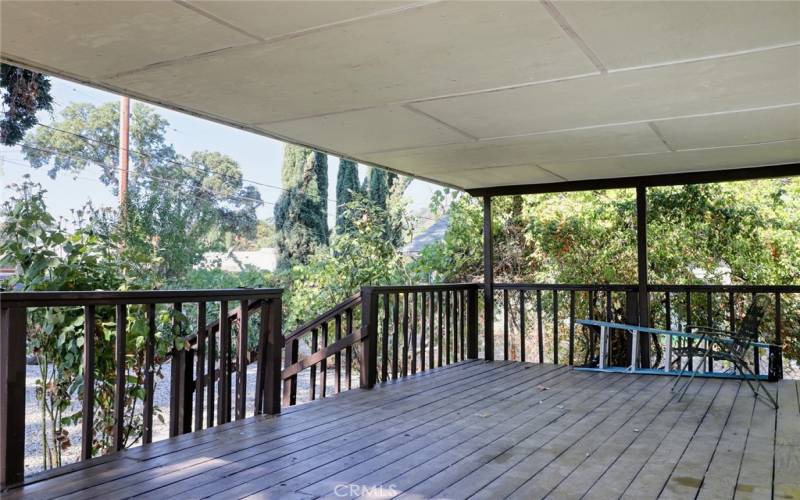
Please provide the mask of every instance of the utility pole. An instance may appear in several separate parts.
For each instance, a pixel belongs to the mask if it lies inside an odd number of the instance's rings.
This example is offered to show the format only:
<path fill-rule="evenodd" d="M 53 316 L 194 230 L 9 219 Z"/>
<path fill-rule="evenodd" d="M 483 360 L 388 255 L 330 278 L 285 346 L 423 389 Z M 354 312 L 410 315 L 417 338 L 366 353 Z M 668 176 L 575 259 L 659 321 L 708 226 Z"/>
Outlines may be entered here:
<path fill-rule="evenodd" d="M 129 147 L 129 122 L 130 104 L 128 96 L 122 96 L 120 104 L 119 141 L 119 197 L 120 209 L 124 210 L 127 195 L 128 179 Z"/>

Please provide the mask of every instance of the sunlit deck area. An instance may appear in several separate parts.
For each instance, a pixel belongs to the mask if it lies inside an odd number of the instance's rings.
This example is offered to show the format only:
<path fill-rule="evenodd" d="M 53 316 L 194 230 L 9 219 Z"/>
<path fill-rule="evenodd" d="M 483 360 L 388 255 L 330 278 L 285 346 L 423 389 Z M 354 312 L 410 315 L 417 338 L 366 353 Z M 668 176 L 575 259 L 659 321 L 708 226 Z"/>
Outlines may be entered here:
<path fill-rule="evenodd" d="M 567 367 L 548 364 L 472 360 L 462 362 L 377 386 L 372 391 L 356 390 L 289 408 L 277 417 L 258 416 L 203 430 L 58 470 L 58 476 L 30 478 L 26 486 L 8 491 L 8 498 L 70 497 L 235 498 L 395 497 L 408 498 L 619 498 L 796 498 L 800 493 L 800 416 L 797 381 L 787 380 L 767 385 L 776 392 L 781 406 L 777 412 L 756 398 L 741 380 L 696 379 L 682 402 L 670 396 L 671 377 L 575 371 Z"/>

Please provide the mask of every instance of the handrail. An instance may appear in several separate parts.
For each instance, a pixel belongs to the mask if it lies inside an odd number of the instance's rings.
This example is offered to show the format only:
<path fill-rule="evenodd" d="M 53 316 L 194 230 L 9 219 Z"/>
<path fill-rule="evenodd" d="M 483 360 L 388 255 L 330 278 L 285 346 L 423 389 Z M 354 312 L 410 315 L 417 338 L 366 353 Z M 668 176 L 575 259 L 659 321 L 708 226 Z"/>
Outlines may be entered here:
<path fill-rule="evenodd" d="M 350 308 L 360 304 L 361 302 L 361 292 L 359 291 L 330 309 L 322 313 L 315 318 L 299 326 L 289 333 L 285 335 L 285 343 L 308 334 L 313 329 L 318 327 L 323 323 L 332 320 L 338 315 Z"/>
<path fill-rule="evenodd" d="M 710 285 L 688 284 L 684 285 L 662 284 L 648 284 L 648 291 L 653 292 L 687 292 L 700 293 L 704 292 L 721 293 L 731 292 L 736 293 L 800 293 L 800 285 Z M 493 287 L 498 290 L 510 290 L 531 289 L 569 291 L 607 290 L 620 292 L 625 291 L 638 291 L 638 284 L 561 284 L 539 283 L 494 283 Z"/>
<path fill-rule="evenodd" d="M 106 339 L 95 332 L 110 315 L 116 321 L 113 404 L 114 425 L 110 450 L 118 451 L 125 446 L 125 418 L 127 411 L 128 372 L 126 362 L 129 306 L 144 306 L 145 322 L 141 372 L 144 378 L 144 399 L 142 404 L 143 444 L 152 442 L 155 404 L 157 305 L 164 304 L 179 313 L 186 304 L 197 304 L 196 333 L 182 338 L 194 345 L 189 349 L 173 349 L 169 354 L 171 372 L 169 426 L 171 437 L 203 428 L 203 410 L 207 412 L 206 426 L 214 426 L 213 414 L 216 405 L 218 424 L 230 422 L 233 407 L 236 419 L 244 418 L 247 402 L 246 368 L 251 359 L 257 360 L 256 391 L 252 395 L 256 414 L 265 413 L 273 414 L 280 411 L 280 364 L 283 345 L 281 332 L 282 312 L 282 289 L 263 288 L 256 289 L 125 291 L 68 291 L 0 292 L 0 488 L 6 488 L 24 481 L 26 369 L 28 310 L 46 307 L 79 307 L 83 309 L 82 382 L 82 422 L 81 460 L 89 460 L 95 455 L 94 438 L 96 354 Z M 254 308 L 259 311 L 258 349 L 254 352 L 248 347 L 248 316 Z M 207 304 L 218 301 L 221 321 L 206 323 Z M 206 361 L 214 379 L 220 378 L 219 388 L 206 383 L 205 369 Z M 231 318 L 241 318 L 235 347 L 232 339 Z M 172 320 L 173 332 L 179 332 L 184 323 L 176 313 Z M 231 378 L 236 372 L 235 401 L 231 396 Z M 228 310 L 228 302 L 240 302 L 239 308 Z M 105 306 L 115 306 L 113 315 Z M 207 391 L 209 405 L 203 403 Z"/>

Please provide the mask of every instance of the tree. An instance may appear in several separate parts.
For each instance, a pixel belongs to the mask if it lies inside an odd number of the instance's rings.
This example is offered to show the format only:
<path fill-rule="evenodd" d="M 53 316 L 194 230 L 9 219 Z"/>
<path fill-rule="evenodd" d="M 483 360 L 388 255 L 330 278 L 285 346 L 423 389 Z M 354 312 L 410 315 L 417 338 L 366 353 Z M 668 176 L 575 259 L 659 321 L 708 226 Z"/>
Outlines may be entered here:
<path fill-rule="evenodd" d="M 0 121 L 0 143 L 11 146 L 18 144 L 28 130 L 38 123 L 36 112 L 45 110 L 49 112 L 52 108 L 52 97 L 50 93 L 51 86 L 48 78 L 41 74 L 6 64 L 0 64 L 0 88 L 2 88 L 2 96 L 4 111 L 3 117 Z"/>
<path fill-rule="evenodd" d="M 129 238 L 125 244 L 147 249 L 161 260 L 161 275 L 169 281 L 177 281 L 200 260 L 203 252 L 226 246 L 233 237 L 255 238 L 257 222 L 255 210 L 262 203 L 258 190 L 252 186 L 245 186 L 239 165 L 230 157 L 217 152 L 200 151 L 184 157 L 176 153 L 173 146 L 166 141 L 166 133 L 169 123 L 148 106 L 136 103 L 132 109 L 130 151 L 131 182 L 128 193 L 128 220 L 122 221 Z M 22 146 L 25 157 L 34 168 L 49 167 L 48 175 L 55 179 L 59 173 L 78 173 L 89 167 L 100 169 L 99 179 L 117 194 L 117 170 L 118 103 L 108 103 L 98 106 L 86 103 L 75 103 L 64 109 L 59 120 L 49 127 L 43 127 L 27 135 Z"/>
<path fill-rule="evenodd" d="M 358 173 L 358 168 L 355 162 L 345 159 L 341 159 L 338 170 L 336 192 L 336 224 L 337 234 L 341 234 L 354 231 L 354 226 L 353 221 L 346 217 L 347 211 L 347 206 L 360 192 Z"/>
<path fill-rule="evenodd" d="M 368 175 L 368 199 L 377 206 L 384 210 L 386 209 L 386 204 L 389 194 L 389 186 L 387 172 L 384 170 L 376 168 L 370 168 Z"/>
<path fill-rule="evenodd" d="M 282 176 L 282 183 L 285 190 L 276 203 L 274 213 L 277 236 L 278 254 L 278 268 L 284 270 L 296 264 L 306 263 L 317 247 L 328 245 L 327 202 L 328 179 L 327 174 L 327 155 L 303 147 L 287 144 L 285 148 Z"/>

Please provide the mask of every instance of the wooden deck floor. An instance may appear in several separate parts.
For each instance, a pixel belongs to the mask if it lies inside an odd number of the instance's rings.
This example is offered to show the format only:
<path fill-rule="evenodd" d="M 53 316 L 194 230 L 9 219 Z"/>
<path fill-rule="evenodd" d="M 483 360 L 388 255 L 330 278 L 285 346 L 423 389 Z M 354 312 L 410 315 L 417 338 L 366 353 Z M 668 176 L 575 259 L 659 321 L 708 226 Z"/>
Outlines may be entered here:
<path fill-rule="evenodd" d="M 747 386 L 735 380 L 696 379 L 683 402 L 671 401 L 667 377 L 572 371 L 565 367 L 524 363 L 468 361 L 383 385 L 371 391 L 355 391 L 286 410 L 281 416 L 252 418 L 91 461 L 67 473 L 9 492 L 8 497 L 123 498 L 137 496 L 152 498 L 296 498 L 366 496 L 413 498 L 689 498 L 800 498 L 800 408 L 796 381 L 768 385 L 782 403 L 779 412 L 756 400 Z"/>

